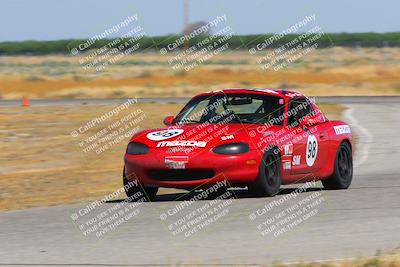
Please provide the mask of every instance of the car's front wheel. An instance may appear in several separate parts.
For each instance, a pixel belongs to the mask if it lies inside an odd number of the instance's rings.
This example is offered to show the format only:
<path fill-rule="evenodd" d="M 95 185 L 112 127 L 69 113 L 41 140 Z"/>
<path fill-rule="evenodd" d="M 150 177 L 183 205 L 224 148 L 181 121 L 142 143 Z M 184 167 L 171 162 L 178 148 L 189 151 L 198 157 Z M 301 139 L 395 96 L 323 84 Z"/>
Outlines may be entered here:
<path fill-rule="evenodd" d="M 148 201 L 153 201 L 158 191 L 158 187 L 152 187 L 146 186 L 137 182 L 129 181 L 126 176 L 125 169 L 124 167 L 123 174 L 123 183 L 125 192 L 130 201 L 134 202 L 139 200 L 143 198 L 143 197 Z"/>
<path fill-rule="evenodd" d="M 274 196 L 279 192 L 281 184 L 281 172 L 280 174 L 281 164 L 280 157 L 271 150 L 268 150 L 264 155 L 260 164 L 259 169 L 259 173 L 257 177 L 256 181 L 248 186 L 249 192 L 254 196 Z"/>
<path fill-rule="evenodd" d="M 350 185 L 352 181 L 353 171 L 353 167 L 352 152 L 350 146 L 347 142 L 342 142 L 339 146 L 336 154 L 334 166 L 334 172 L 332 176 L 322 181 L 324 188 L 332 190 L 335 189 L 347 189 Z"/>

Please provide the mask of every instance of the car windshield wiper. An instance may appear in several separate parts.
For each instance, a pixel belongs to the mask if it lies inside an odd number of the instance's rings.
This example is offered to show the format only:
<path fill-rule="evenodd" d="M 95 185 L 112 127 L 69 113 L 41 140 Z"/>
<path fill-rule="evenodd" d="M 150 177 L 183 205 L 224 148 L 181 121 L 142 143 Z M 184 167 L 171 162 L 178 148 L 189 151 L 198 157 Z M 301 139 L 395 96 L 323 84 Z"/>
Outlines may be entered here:
<path fill-rule="evenodd" d="M 230 121 L 227 123 L 250 123 L 252 122 L 245 120 L 247 119 L 241 119 L 237 117 L 235 117 Z"/>
<path fill-rule="evenodd" d="M 182 124 L 189 123 L 203 123 L 201 121 L 193 120 L 181 120 L 183 121 L 179 121 L 176 123 L 182 123 L 180 124 L 184 123 Z"/>

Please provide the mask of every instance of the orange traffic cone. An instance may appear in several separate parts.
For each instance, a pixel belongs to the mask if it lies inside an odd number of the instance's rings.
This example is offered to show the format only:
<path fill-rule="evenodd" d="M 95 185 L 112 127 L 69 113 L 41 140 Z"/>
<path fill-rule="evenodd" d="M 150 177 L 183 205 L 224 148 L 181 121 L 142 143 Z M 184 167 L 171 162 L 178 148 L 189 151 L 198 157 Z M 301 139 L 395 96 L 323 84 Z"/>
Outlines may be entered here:
<path fill-rule="evenodd" d="M 22 106 L 24 107 L 26 107 L 30 106 L 30 101 L 28 97 L 27 96 L 23 96 L 22 101 Z"/>

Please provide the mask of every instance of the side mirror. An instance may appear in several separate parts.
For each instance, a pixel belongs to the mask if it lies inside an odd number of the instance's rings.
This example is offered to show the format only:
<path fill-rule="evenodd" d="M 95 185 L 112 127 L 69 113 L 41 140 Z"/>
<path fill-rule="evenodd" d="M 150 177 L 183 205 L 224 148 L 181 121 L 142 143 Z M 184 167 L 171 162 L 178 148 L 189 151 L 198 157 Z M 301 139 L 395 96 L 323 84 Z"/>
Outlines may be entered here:
<path fill-rule="evenodd" d="M 163 123 L 167 126 L 172 125 L 174 118 L 174 116 L 168 116 L 164 118 Z"/>
<path fill-rule="evenodd" d="M 312 126 L 319 124 L 319 120 L 318 116 L 304 116 L 301 121 L 299 127 L 304 128 Z"/>

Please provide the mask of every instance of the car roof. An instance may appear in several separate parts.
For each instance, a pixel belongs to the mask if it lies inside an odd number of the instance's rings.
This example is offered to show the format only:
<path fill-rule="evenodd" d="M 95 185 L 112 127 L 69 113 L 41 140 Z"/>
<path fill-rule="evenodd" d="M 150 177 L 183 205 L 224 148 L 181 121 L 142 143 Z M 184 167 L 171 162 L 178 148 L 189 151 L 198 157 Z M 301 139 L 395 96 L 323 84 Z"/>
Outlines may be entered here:
<path fill-rule="evenodd" d="M 223 93 L 227 94 L 236 93 L 244 93 L 242 94 L 249 93 L 257 93 L 270 95 L 279 96 L 286 98 L 299 97 L 305 97 L 305 95 L 295 91 L 284 89 L 280 89 L 260 88 L 225 88 L 227 89 L 223 89 L 209 92 L 201 94 L 199 95 L 207 94 L 205 95 Z"/>

